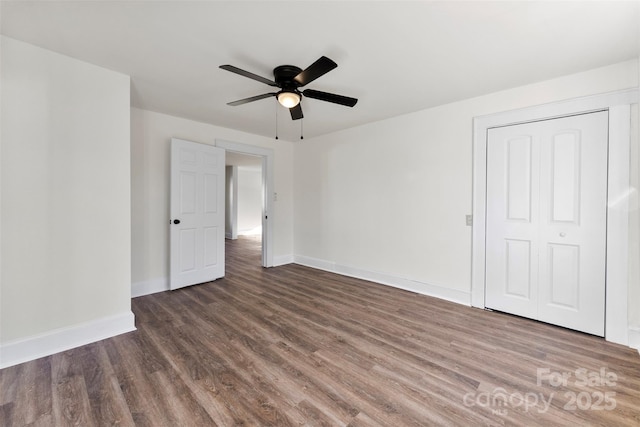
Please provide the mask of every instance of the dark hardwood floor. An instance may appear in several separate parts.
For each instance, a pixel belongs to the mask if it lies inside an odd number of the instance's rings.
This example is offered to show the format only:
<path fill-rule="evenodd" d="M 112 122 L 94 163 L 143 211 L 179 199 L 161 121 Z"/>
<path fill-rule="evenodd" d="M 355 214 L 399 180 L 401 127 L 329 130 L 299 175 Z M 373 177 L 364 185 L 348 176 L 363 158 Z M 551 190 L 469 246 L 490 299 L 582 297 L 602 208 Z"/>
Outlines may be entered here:
<path fill-rule="evenodd" d="M 499 313 L 487 312 L 371 283 L 294 265 L 265 269 L 259 267 L 260 241 L 245 238 L 227 243 L 227 276 L 222 280 L 193 287 L 136 298 L 132 302 L 137 331 L 0 371 L 0 426 L 102 426 L 111 425 L 168 426 L 382 426 L 569 425 L 640 426 L 640 357 L 636 351 L 587 335 Z"/>

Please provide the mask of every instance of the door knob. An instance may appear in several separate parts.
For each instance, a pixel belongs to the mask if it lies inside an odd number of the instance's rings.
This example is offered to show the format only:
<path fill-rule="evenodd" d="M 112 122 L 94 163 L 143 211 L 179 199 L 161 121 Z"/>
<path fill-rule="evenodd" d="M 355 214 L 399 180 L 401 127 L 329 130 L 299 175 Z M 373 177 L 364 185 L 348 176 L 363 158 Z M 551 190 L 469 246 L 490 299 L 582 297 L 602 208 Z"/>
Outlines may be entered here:
<path fill-rule="evenodd" d="M 180 220 L 179 219 L 175 219 L 174 221 L 173 219 L 173 223 L 177 225 L 178 224 L 180 224 Z"/>
<path fill-rule="evenodd" d="M 565 237 L 566 235 L 566 233 L 564 232 L 560 232 L 559 235 L 561 237 Z"/>

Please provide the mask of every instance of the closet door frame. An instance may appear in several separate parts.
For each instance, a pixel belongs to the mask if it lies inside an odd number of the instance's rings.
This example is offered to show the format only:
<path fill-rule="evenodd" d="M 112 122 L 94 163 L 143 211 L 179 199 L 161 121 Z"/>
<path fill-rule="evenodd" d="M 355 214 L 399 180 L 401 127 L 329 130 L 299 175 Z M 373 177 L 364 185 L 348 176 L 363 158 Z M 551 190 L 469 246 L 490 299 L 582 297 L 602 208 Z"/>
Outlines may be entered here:
<path fill-rule="evenodd" d="M 629 346 L 628 319 L 628 263 L 629 195 L 631 190 L 629 180 L 629 160 L 631 104 L 638 103 L 638 89 L 630 89 L 541 105 L 484 116 L 475 117 L 473 121 L 473 203 L 471 306 L 485 309 L 486 182 L 487 138 L 488 130 L 494 127 L 527 123 L 535 121 L 600 111 L 608 111 L 609 115 L 607 238 L 605 330 L 605 340 Z"/>

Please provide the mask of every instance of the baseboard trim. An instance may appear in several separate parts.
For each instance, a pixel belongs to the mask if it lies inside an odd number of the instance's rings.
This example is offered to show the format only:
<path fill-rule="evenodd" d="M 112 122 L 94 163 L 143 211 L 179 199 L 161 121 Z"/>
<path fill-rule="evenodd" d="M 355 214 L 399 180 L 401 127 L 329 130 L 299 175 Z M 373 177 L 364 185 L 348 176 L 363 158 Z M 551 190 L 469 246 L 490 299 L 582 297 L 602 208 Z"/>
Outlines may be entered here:
<path fill-rule="evenodd" d="M 132 283 L 131 288 L 131 297 L 134 298 L 142 296 L 165 291 L 169 291 L 169 280 L 165 277 L 161 277 L 163 278 L 158 278 L 141 282 Z"/>
<path fill-rule="evenodd" d="M 640 355 L 640 327 L 629 327 L 628 331 L 629 347 L 637 350 Z"/>
<path fill-rule="evenodd" d="M 88 344 L 118 335 L 136 330 L 135 325 L 135 317 L 133 312 L 129 311 L 121 314 L 106 317 L 50 331 L 23 339 L 8 342 L 0 345 L 0 369 L 26 362 Z"/>
<path fill-rule="evenodd" d="M 405 290 L 420 294 L 434 297 L 467 306 L 471 306 L 471 293 L 447 288 L 440 286 L 388 274 L 341 265 L 333 262 L 305 256 L 294 255 L 294 263 L 346 276 L 357 278 Z"/>
<path fill-rule="evenodd" d="M 294 256 L 292 255 L 283 255 L 281 256 L 274 256 L 273 265 L 274 267 L 294 263 Z"/>

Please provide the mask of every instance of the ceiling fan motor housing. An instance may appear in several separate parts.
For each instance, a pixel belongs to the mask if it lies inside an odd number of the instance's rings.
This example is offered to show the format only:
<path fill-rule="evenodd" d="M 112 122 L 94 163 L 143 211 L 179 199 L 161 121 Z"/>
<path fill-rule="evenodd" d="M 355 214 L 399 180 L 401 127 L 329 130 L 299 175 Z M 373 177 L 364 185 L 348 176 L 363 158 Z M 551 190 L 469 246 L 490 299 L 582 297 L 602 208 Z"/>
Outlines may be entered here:
<path fill-rule="evenodd" d="M 273 71 L 275 81 L 281 89 L 285 91 L 289 91 L 298 92 L 297 89 L 299 85 L 294 79 L 298 74 L 302 72 L 302 69 L 298 67 L 290 65 L 282 65 L 277 67 Z"/>

